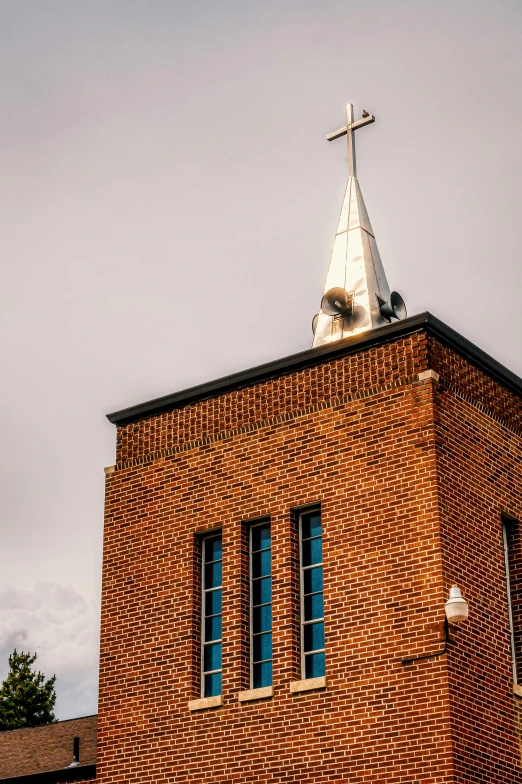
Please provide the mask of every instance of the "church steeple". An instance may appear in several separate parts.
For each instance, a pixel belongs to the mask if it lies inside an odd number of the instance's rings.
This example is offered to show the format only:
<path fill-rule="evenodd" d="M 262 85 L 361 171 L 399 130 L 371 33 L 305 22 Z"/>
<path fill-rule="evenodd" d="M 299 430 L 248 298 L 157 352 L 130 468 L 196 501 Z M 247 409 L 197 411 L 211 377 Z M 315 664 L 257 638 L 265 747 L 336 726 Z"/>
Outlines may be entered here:
<path fill-rule="evenodd" d="M 364 111 L 362 119 L 354 122 L 353 105 L 347 104 L 347 125 L 327 136 L 328 141 L 347 135 L 348 149 L 349 177 L 331 257 L 330 265 L 326 280 L 320 311 L 314 319 L 313 329 L 314 333 L 313 347 L 318 346 L 390 323 L 393 318 L 399 319 L 406 317 L 406 308 L 399 293 L 390 291 L 356 173 L 355 141 L 354 134 L 357 129 L 374 122 L 376 118 Z"/>

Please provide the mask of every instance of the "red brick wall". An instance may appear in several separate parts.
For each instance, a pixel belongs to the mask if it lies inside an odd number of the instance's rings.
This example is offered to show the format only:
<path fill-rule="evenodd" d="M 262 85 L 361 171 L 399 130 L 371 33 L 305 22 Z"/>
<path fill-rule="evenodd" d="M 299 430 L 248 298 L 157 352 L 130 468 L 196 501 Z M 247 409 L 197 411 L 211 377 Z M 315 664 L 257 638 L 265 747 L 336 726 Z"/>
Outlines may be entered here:
<path fill-rule="evenodd" d="M 504 425 L 507 429 L 517 433 L 522 437 L 522 398 L 502 386 L 454 351 L 445 346 L 439 341 L 430 336 L 428 343 L 428 366 L 439 373 L 446 389 L 452 389 L 458 393 L 460 399 L 465 400 L 484 413 L 488 419 L 492 419 Z"/>
<path fill-rule="evenodd" d="M 439 506 L 451 481 L 444 454 L 444 415 L 437 416 L 437 451 L 433 395 L 446 399 L 453 391 L 436 391 L 432 381 L 417 381 L 417 374 L 429 367 L 427 334 L 420 333 L 119 429 L 117 470 L 108 475 L 103 578 L 98 777 L 101 782 L 205 782 L 328 782 L 418 784 L 469 781 L 518 782 L 512 701 L 488 685 L 487 708 L 492 722 L 507 724 L 497 778 L 465 779 L 461 761 L 453 754 L 451 720 L 458 749 L 467 722 L 456 696 L 448 693 L 455 674 L 446 657 L 402 667 L 400 657 L 438 649 L 436 622 L 442 620 L 447 588 L 454 575 L 468 591 L 468 580 L 440 542 L 451 544 L 450 530 L 455 520 L 444 506 L 442 530 Z M 296 649 L 296 550 L 294 506 L 321 502 L 323 516 L 327 675 L 327 690 L 290 695 L 289 683 L 300 677 Z M 270 515 L 273 535 L 274 698 L 240 704 L 236 694 L 247 686 L 245 519 Z M 198 695 L 197 534 L 222 525 L 224 550 L 224 590 L 223 707 L 190 714 L 187 703 Z M 478 649 L 473 629 L 484 629 L 484 619 L 469 589 L 475 620 L 462 633 L 452 663 Z M 511 705 L 510 717 L 500 719 L 499 706 Z M 476 415 L 489 422 L 486 412 L 473 409 Z"/>
<path fill-rule="evenodd" d="M 455 782 L 522 782 L 517 726 L 521 698 L 513 696 L 509 625 L 506 594 L 501 514 L 506 512 L 518 518 L 522 517 L 522 438 L 451 389 L 447 389 L 443 381 L 437 394 L 436 423 L 438 449 L 441 532 L 443 546 L 445 586 L 449 587 L 454 580 L 463 588 L 470 603 L 470 619 L 456 636 L 458 644 L 448 657 L 452 702 L 452 721 L 455 744 Z"/>
<path fill-rule="evenodd" d="M 240 430 L 244 432 L 281 417 L 293 418 L 298 412 L 312 411 L 335 400 L 343 402 L 370 394 L 372 390 L 390 388 L 427 368 L 427 337 L 422 331 L 406 337 L 328 362 L 209 399 L 119 428 L 117 432 L 117 464 L 122 467 L 163 456 L 167 456 L 180 449 L 209 443 L 220 437 L 230 437 Z"/>

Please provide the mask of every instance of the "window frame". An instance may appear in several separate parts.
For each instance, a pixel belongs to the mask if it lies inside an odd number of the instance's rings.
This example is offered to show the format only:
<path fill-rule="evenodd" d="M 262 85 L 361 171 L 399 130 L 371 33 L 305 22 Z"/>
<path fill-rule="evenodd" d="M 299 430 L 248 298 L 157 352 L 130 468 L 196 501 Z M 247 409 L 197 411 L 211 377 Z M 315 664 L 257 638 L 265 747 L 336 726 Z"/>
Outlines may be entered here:
<path fill-rule="evenodd" d="M 504 514 L 501 516 L 503 547 L 505 576 L 507 605 L 508 613 L 510 636 L 510 648 L 512 664 L 513 685 L 518 685 L 518 669 L 516 643 L 513 616 L 513 609 L 511 584 L 508 533 L 508 526 L 512 527 L 519 524 L 519 521 Z"/>
<path fill-rule="evenodd" d="M 207 592 L 214 592 L 221 589 L 221 602 L 223 601 L 223 575 L 221 578 L 221 585 L 208 589 L 205 588 L 205 568 L 206 564 L 205 557 L 206 542 L 211 539 L 221 538 L 221 562 L 223 565 L 223 540 L 221 528 L 207 533 L 201 539 L 201 585 L 200 608 L 201 627 L 200 640 L 200 690 L 201 698 L 206 698 L 205 691 L 205 675 L 220 673 L 222 678 L 223 670 L 222 650 L 223 648 L 223 607 L 221 603 L 221 638 L 218 640 L 205 641 L 205 623 L 206 619 L 205 606 L 205 600 Z M 211 644 L 216 644 L 221 643 L 221 669 L 205 671 L 205 647 Z M 223 684 L 221 681 L 221 689 L 220 693 L 222 696 L 223 690 Z"/>
<path fill-rule="evenodd" d="M 299 609 L 300 615 L 299 619 L 300 633 L 300 654 L 301 676 L 301 680 L 309 680 L 313 677 L 325 677 L 323 676 L 311 676 L 307 679 L 306 672 L 306 657 L 312 654 L 319 653 L 323 653 L 325 658 L 325 675 L 326 671 L 326 648 L 319 649 L 305 652 L 305 647 L 304 632 L 305 626 L 322 621 L 323 625 L 323 634 L 325 630 L 324 599 L 324 570 L 323 537 L 324 533 L 323 530 L 322 511 L 321 506 L 317 505 L 299 510 L 298 527 L 299 569 Z M 322 618 L 315 618 L 305 622 L 304 602 L 305 598 L 304 585 L 304 572 L 320 566 L 323 571 L 323 588 L 321 592 L 323 595 L 323 614 Z M 321 541 L 322 559 L 320 563 L 303 566 L 303 547 L 302 524 L 304 516 L 315 513 L 318 512 L 321 518 Z"/>
<path fill-rule="evenodd" d="M 269 685 L 273 686 L 273 583 L 272 560 L 272 530 L 271 519 L 268 517 L 261 520 L 257 520 L 248 526 L 248 551 L 249 573 L 249 689 L 263 688 L 265 687 L 255 687 L 254 682 L 254 664 L 262 663 L 253 661 L 254 650 L 253 613 L 254 608 L 253 601 L 253 580 L 263 578 L 253 578 L 252 567 L 252 533 L 254 528 L 268 525 L 270 532 L 270 568 L 271 590 L 270 594 L 271 624 L 269 631 L 271 635 L 271 659 L 261 661 L 270 661 L 271 665 L 271 682 Z M 256 634 L 262 634 L 268 632 L 261 632 Z"/>

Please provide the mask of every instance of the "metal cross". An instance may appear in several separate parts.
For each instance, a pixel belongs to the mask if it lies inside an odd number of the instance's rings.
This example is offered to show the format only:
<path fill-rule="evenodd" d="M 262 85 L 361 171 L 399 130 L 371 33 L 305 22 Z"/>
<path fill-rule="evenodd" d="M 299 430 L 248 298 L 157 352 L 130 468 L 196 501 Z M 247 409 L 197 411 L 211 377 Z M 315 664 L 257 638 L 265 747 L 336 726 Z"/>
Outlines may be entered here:
<path fill-rule="evenodd" d="M 363 119 L 354 122 L 353 106 L 350 102 L 347 106 L 347 123 L 346 127 L 340 129 L 328 135 L 326 140 L 332 141 L 346 134 L 348 143 L 348 152 L 349 176 L 356 176 L 356 167 L 355 144 L 354 134 L 355 130 L 371 123 L 375 122 L 375 116 L 370 115 L 363 111 Z"/>

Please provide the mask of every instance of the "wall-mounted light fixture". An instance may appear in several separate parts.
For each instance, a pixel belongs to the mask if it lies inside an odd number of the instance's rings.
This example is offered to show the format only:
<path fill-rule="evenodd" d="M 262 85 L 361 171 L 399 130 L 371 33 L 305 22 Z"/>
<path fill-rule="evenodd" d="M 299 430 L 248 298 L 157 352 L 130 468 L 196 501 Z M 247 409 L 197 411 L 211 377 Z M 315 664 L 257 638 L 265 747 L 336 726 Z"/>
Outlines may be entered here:
<path fill-rule="evenodd" d="M 411 658 L 402 659 L 401 662 L 404 666 L 412 662 L 437 657 L 446 653 L 448 644 L 454 644 L 449 635 L 449 625 L 463 622 L 467 620 L 469 611 L 468 604 L 457 585 L 454 585 L 450 588 L 449 597 L 445 604 L 445 609 L 446 617 L 444 623 L 444 636 L 443 638 L 444 646 L 442 650 L 434 653 Z"/>

